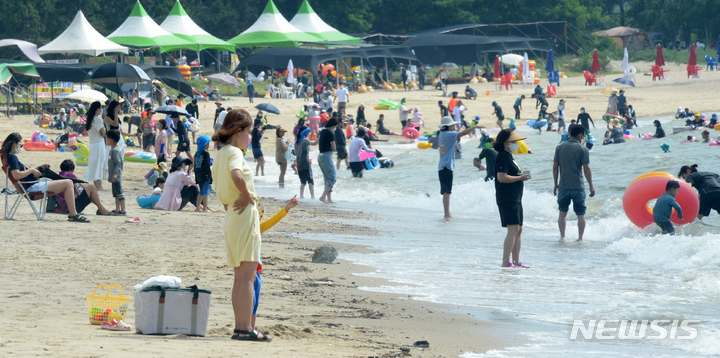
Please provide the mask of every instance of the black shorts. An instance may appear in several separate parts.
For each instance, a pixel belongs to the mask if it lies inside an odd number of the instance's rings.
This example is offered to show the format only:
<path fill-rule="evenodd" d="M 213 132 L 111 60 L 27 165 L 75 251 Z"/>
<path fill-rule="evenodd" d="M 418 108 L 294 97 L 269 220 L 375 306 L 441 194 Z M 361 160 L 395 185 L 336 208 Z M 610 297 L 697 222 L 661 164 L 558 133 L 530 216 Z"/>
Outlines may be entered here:
<path fill-rule="evenodd" d="M 79 213 L 83 211 L 91 202 L 91 200 L 88 195 L 87 191 L 83 190 L 83 191 L 75 200 L 76 211 Z"/>
<path fill-rule="evenodd" d="M 390 135 L 390 131 L 385 128 L 386 127 L 382 127 L 378 129 L 378 132 L 383 135 Z"/>
<path fill-rule="evenodd" d="M 441 195 L 448 194 L 452 194 L 453 176 L 453 171 L 447 168 L 443 168 L 442 170 L 438 171 L 439 175 L 440 185 L 441 190 L 440 191 Z"/>
<path fill-rule="evenodd" d="M 181 152 L 185 152 L 190 151 L 190 145 L 188 140 L 182 140 L 184 141 L 179 141 L 178 144 L 176 151 Z"/>
<path fill-rule="evenodd" d="M 505 116 L 503 115 L 499 116 L 497 116 L 497 118 L 499 121 L 503 121 L 505 118 Z"/>
<path fill-rule="evenodd" d="M 720 214 L 720 191 L 715 191 L 707 193 L 701 193 L 700 197 L 700 201 L 699 214 L 705 216 L 709 216 L 711 211 L 711 210 L 715 210 Z"/>
<path fill-rule="evenodd" d="M 512 225 L 523 225 L 523 212 L 522 203 L 518 202 L 512 202 L 508 203 L 497 203 L 500 215 L 502 227 L 506 227 Z"/>
<path fill-rule="evenodd" d="M 365 168 L 364 163 L 362 162 L 350 162 L 350 167 L 353 177 L 362 178 L 362 172 Z"/>
<path fill-rule="evenodd" d="M 113 182 L 111 186 L 112 186 L 112 193 L 113 197 L 118 199 L 120 200 L 124 200 L 124 194 L 121 183 L 119 182 Z"/>
<path fill-rule="evenodd" d="M 311 184 L 309 185 L 314 185 L 313 175 L 311 169 L 306 169 L 308 170 L 298 170 L 298 176 L 300 180 L 302 185 Z"/>
<path fill-rule="evenodd" d="M 258 159 L 264 156 L 262 151 L 260 147 L 252 147 L 252 151 L 254 159 Z"/>
<path fill-rule="evenodd" d="M 407 124 L 407 120 L 402 120 L 401 122 L 400 120 L 402 128 L 405 128 Z"/>
<path fill-rule="evenodd" d="M 153 134 L 144 134 L 142 137 L 142 141 L 143 149 L 147 149 L 149 146 L 154 145 L 155 141 L 155 135 Z"/>

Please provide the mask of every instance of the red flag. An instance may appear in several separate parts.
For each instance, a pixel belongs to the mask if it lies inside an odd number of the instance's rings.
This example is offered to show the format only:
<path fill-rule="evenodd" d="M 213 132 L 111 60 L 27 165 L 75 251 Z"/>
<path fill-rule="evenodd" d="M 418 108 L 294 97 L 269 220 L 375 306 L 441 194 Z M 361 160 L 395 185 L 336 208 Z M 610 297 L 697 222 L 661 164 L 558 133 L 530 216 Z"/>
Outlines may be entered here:
<path fill-rule="evenodd" d="M 500 78 L 502 74 L 501 71 L 500 63 L 500 59 L 497 55 L 496 58 L 494 62 L 494 69 L 493 74 L 494 78 Z"/>
<path fill-rule="evenodd" d="M 596 73 L 601 71 L 598 52 L 596 49 L 593 54 L 593 58 L 592 62 L 591 71 L 596 72 Z"/>
<path fill-rule="evenodd" d="M 658 45 L 657 48 L 655 63 L 656 66 L 660 66 L 660 67 L 665 65 L 664 57 L 661 45 Z"/>
<path fill-rule="evenodd" d="M 688 63 L 688 66 L 697 66 L 697 61 L 696 48 L 694 43 L 691 47 L 690 51 L 690 55 Z"/>

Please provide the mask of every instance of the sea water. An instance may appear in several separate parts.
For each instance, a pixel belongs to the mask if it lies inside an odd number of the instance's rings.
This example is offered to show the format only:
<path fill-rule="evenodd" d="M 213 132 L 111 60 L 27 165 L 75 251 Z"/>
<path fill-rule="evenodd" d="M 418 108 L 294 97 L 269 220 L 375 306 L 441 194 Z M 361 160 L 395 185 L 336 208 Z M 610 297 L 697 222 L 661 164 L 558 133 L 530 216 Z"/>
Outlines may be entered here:
<path fill-rule="evenodd" d="M 678 236 L 661 235 L 655 224 L 643 230 L 633 225 L 623 213 L 622 196 L 626 187 L 635 178 L 651 171 L 662 171 L 676 175 L 682 165 L 699 164 L 700 170 L 716 172 L 720 148 L 701 143 L 679 144 L 689 134 L 700 137 L 700 131 L 672 134 L 672 127 L 684 124 L 667 117 L 662 119 L 668 138 L 652 140 L 627 139 L 625 144 L 602 146 L 605 123 L 599 120 L 593 132 L 598 141 L 590 154 L 596 197 L 587 199 L 587 225 L 583 243 L 577 243 L 577 220 L 571 209 L 564 243 L 559 241 L 556 199 L 553 195 L 552 158 L 561 136 L 553 132 L 538 133 L 522 126 L 517 131 L 528 137 L 527 143 L 534 153 L 514 156 L 521 169 L 531 171 L 532 179 L 526 182 L 523 199 L 524 219 L 521 259 L 530 269 L 500 268 L 505 231 L 500 224 L 493 183 L 483 181 L 485 174 L 471 164 L 479 152 L 477 138 L 463 141 L 463 158 L 456 161 L 450 211 L 457 218 L 445 222 L 437 174 L 438 152 L 432 149 L 420 150 L 413 144 L 373 144 L 395 162 L 395 168 L 365 171 L 363 179 L 353 179 L 343 162 L 333 194 L 336 208 L 366 212 L 377 220 L 349 220 L 353 224 L 379 231 L 379 236 L 347 235 L 307 234 L 307 238 L 368 245 L 382 251 L 374 254 L 340 254 L 341 258 L 376 268 L 369 276 L 388 279 L 396 285 L 361 288 L 370 291 L 381 291 L 449 305 L 455 310 L 488 319 L 517 325 L 517 334 L 526 339 L 527 344 L 481 354 L 467 351 L 462 357 L 495 357 L 620 356 L 720 356 L 720 230 L 717 212 L 702 222 L 677 227 Z M 569 340 L 573 321 L 593 319 L 697 320 L 698 337 L 692 340 Z M 277 168 L 268 157 L 265 177 L 255 177 L 258 194 L 287 199 L 298 192 L 299 182 L 288 167 L 285 189 L 277 189 Z M 651 117 L 638 121 L 641 127 L 632 130 L 633 134 L 654 132 Z M 318 167 L 314 165 L 316 197 L 322 193 L 322 176 Z M 671 152 L 665 154 L 659 147 L 664 142 L 669 143 Z M 710 130 L 714 140 L 720 131 Z"/>

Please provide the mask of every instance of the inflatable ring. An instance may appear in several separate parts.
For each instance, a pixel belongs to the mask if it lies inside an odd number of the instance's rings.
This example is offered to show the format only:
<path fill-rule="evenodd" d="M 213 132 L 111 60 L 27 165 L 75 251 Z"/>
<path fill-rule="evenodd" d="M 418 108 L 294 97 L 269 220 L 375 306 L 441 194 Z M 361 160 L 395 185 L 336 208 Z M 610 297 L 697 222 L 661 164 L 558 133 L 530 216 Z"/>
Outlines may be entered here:
<path fill-rule="evenodd" d="M 530 151 L 524 140 L 520 140 L 518 141 L 519 149 L 516 151 L 512 153 L 514 154 L 528 154 Z"/>
<path fill-rule="evenodd" d="M 415 139 L 419 138 L 419 133 L 416 129 L 412 128 L 406 128 L 402 131 L 402 135 L 407 138 L 410 139 Z"/>
<path fill-rule="evenodd" d="M 626 120 L 624 118 L 610 114 L 604 114 L 602 117 L 602 119 L 609 123 L 610 122 L 615 119 L 618 120 L 621 125 L 625 125 L 626 124 Z"/>
<path fill-rule="evenodd" d="M 124 160 L 130 162 L 153 163 L 155 163 L 157 160 L 155 153 L 147 152 L 126 152 L 124 156 Z"/>
<path fill-rule="evenodd" d="M 28 142 L 23 144 L 23 149 L 29 151 L 55 151 L 56 149 L 55 145 L 53 143 L 39 142 Z"/>
<path fill-rule="evenodd" d="M 694 221 L 699 211 L 699 200 L 694 190 L 685 182 L 667 173 L 657 172 L 653 172 L 641 176 L 635 179 L 628 187 L 623 196 L 623 208 L 627 216 L 633 224 L 641 228 L 645 228 L 654 222 L 652 211 L 647 202 L 659 198 L 665 191 L 665 187 L 668 181 L 672 180 L 676 180 L 681 183 L 679 192 L 675 199 L 683 210 L 683 221 L 679 220 L 677 214 L 674 210 L 670 220 L 677 224 L 682 225 L 690 223 Z"/>

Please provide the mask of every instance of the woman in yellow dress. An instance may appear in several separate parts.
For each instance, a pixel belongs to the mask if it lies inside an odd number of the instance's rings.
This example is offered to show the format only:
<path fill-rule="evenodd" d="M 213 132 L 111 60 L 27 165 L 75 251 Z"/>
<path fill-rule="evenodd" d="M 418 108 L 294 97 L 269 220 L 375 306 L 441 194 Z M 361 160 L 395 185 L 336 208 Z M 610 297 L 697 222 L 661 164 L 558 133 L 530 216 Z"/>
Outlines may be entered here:
<path fill-rule="evenodd" d="M 234 268 L 234 282 L 231 297 L 235 320 L 235 327 L 232 339 L 251 341 L 271 341 L 272 337 L 261 334 L 252 328 L 252 310 L 254 295 L 254 283 L 261 251 L 260 213 L 258 208 L 261 204 L 255 192 L 252 170 L 244 159 L 243 151 L 251 144 L 252 119 L 247 111 L 240 109 L 228 113 L 220 130 L 214 134 L 213 140 L 224 145 L 215 158 L 212 170 L 218 198 L 225 208 L 224 232 L 228 265 Z"/>

